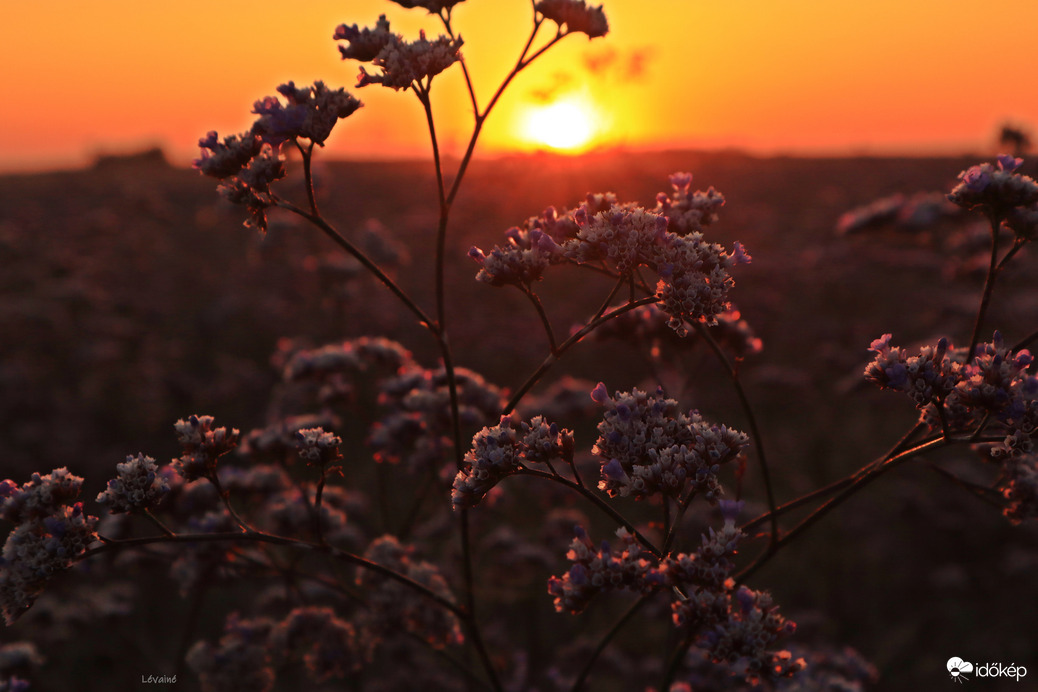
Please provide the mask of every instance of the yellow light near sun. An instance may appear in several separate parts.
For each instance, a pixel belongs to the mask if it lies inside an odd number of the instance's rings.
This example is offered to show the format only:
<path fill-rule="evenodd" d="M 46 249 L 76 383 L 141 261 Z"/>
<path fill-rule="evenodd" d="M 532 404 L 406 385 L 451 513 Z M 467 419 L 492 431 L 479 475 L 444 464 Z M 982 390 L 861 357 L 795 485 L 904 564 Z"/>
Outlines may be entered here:
<path fill-rule="evenodd" d="M 532 107 L 526 115 L 522 134 L 528 141 L 546 145 L 551 148 L 564 151 L 577 151 L 588 145 L 597 133 L 596 119 L 592 110 L 588 105 L 575 99 L 564 99 L 547 105 Z"/>

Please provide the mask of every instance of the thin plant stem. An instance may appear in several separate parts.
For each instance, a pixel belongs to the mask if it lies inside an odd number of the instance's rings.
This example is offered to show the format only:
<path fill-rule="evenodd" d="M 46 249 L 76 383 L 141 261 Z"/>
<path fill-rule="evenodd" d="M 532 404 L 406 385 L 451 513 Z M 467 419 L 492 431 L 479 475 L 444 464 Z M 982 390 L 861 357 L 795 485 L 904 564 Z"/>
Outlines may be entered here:
<path fill-rule="evenodd" d="M 919 444 L 908 450 L 903 451 L 887 459 L 880 465 L 870 465 L 868 470 L 856 477 L 853 483 L 843 489 L 835 496 L 819 507 L 795 527 L 786 533 L 757 560 L 739 573 L 736 577 L 736 581 L 743 582 L 770 560 L 780 547 L 787 544 L 805 531 L 831 511 L 836 508 L 866 485 L 887 471 L 927 451 L 951 444 L 953 440 L 940 436 Z"/>
<path fill-rule="evenodd" d="M 186 660 L 186 655 L 191 645 L 191 641 L 194 636 L 206 594 L 210 576 L 213 569 L 209 568 L 197 587 L 193 590 L 183 631 L 178 646 L 175 661 L 174 677 L 181 677 Z"/>
<path fill-rule="evenodd" d="M 761 476 L 765 488 L 770 516 L 771 528 L 769 543 L 774 546 L 778 540 L 779 531 L 774 493 L 762 437 L 755 414 L 739 378 L 737 371 L 719 345 L 702 322 L 696 322 L 694 326 L 697 332 L 709 346 L 729 376 L 748 422 L 753 440 Z"/>
<path fill-rule="evenodd" d="M 230 502 L 229 491 L 224 489 L 219 480 L 218 473 L 214 470 L 206 476 L 206 477 L 215 488 L 222 502 L 243 533 L 250 533 L 252 530 L 243 517 L 241 517 Z"/>
<path fill-rule="evenodd" d="M 257 542 L 301 548 L 328 555 L 334 559 L 358 566 L 398 582 L 434 601 L 442 607 L 463 619 L 468 617 L 467 610 L 418 582 L 385 566 L 362 557 L 327 545 L 323 545 L 253 530 L 244 533 L 236 532 L 225 532 L 198 534 L 177 534 L 173 536 L 158 536 L 124 539 L 101 538 L 103 545 L 88 549 L 76 557 L 76 562 L 98 555 L 116 550 L 167 543 Z"/>
<path fill-rule="evenodd" d="M 581 495 L 591 502 L 611 518 L 629 531 L 642 545 L 648 551 L 658 559 L 663 558 L 663 552 L 635 528 L 636 527 L 615 509 L 601 498 L 586 487 L 564 477 L 522 466 L 516 475 L 526 475 L 546 479 L 563 485 Z"/>
<path fill-rule="evenodd" d="M 978 310 L 974 327 L 972 332 L 970 344 L 967 354 L 967 362 L 971 361 L 978 343 L 985 316 L 999 271 L 998 259 L 1000 218 L 991 213 L 988 217 L 992 230 L 992 245 L 988 271 L 983 291 L 981 303 Z"/>
<path fill-rule="evenodd" d="M 534 306 L 537 312 L 543 326 L 548 339 L 552 355 L 557 355 L 558 349 L 555 335 L 543 305 L 536 293 L 524 285 L 521 288 L 522 292 L 526 295 Z"/>
<path fill-rule="evenodd" d="M 1011 349 L 1011 351 L 1016 352 L 1029 346 L 1036 341 L 1038 341 L 1038 330 L 1036 330 L 1015 344 Z"/>
<path fill-rule="evenodd" d="M 173 536 L 176 534 L 156 517 L 149 509 L 146 508 L 141 511 L 141 514 L 151 521 L 154 524 L 167 536 Z"/>
<path fill-rule="evenodd" d="M 571 692 L 581 692 L 590 673 L 598 658 L 612 640 L 627 624 L 633 617 L 651 598 L 653 594 L 645 594 L 629 607 L 625 612 L 604 635 L 599 641 L 589 659 L 581 670 L 571 689 Z"/>
<path fill-rule="evenodd" d="M 656 302 L 656 297 L 652 296 L 627 304 L 594 319 L 572 335 L 559 345 L 557 354 L 550 354 L 516 391 L 503 409 L 502 415 L 507 415 L 511 413 L 525 395 L 561 357 L 566 352 L 596 328 L 604 323 L 638 307 Z"/>
<path fill-rule="evenodd" d="M 662 500 L 663 527 L 664 545 L 662 549 L 665 554 L 666 550 L 667 539 L 671 536 L 672 531 L 671 530 L 670 500 L 667 495 L 663 495 Z"/>
<path fill-rule="evenodd" d="M 774 513 L 780 516 L 808 504 L 812 501 L 838 491 L 855 482 L 857 475 L 852 475 L 815 490 L 777 507 Z M 747 534 L 758 526 L 768 522 L 772 519 L 773 513 L 769 511 L 744 524 L 739 528 L 742 532 Z"/>
<path fill-rule="evenodd" d="M 690 633 L 684 637 L 674 650 L 665 670 L 660 689 L 664 691 L 668 691 L 686 654 L 694 642 L 694 636 Z"/>
<path fill-rule="evenodd" d="M 605 314 L 615 297 L 619 292 L 625 282 L 624 278 L 622 275 L 618 277 L 616 282 L 610 292 L 606 297 L 598 310 L 594 315 L 593 320 L 596 320 Z"/>
<path fill-rule="evenodd" d="M 464 619 L 472 642 L 494 690 L 499 692 L 503 689 L 495 668 L 484 643 L 476 617 L 476 608 L 470 532 L 469 509 L 461 509 L 461 516 L 460 520 L 464 575 L 467 615 Z"/>
<path fill-rule="evenodd" d="M 410 296 L 374 262 L 343 236 L 322 217 L 306 211 L 286 201 L 280 200 L 275 205 L 300 216 L 314 225 L 333 241 L 359 262 L 385 286 L 418 318 L 419 322 L 435 335 L 439 337 L 439 329 L 434 322 Z"/>
<path fill-rule="evenodd" d="M 687 510 L 697 493 L 692 491 L 679 503 L 677 513 L 672 523 L 669 531 L 665 533 L 665 537 L 662 550 L 664 554 L 669 554 L 674 541 L 680 528 L 681 523 Z"/>
<path fill-rule="evenodd" d="M 302 155 L 305 185 L 310 211 L 314 216 L 321 216 L 317 206 L 312 174 L 312 156 L 315 144 L 312 141 L 306 149 L 296 140 L 292 140 Z"/>

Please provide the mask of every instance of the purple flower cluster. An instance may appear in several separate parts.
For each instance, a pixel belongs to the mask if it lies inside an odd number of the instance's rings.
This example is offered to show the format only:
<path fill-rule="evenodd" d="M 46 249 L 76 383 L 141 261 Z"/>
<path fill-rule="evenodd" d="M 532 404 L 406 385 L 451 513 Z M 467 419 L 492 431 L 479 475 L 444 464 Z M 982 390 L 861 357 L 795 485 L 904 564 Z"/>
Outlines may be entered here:
<path fill-rule="evenodd" d="M 327 607 L 301 607 L 295 609 L 270 632 L 270 647 L 278 656 L 288 660 L 302 660 L 311 678 L 316 682 L 324 682 L 332 678 L 345 678 L 362 666 L 363 658 L 354 627 L 349 623 L 337 617 L 334 611 Z"/>
<path fill-rule="evenodd" d="M 214 477 L 218 460 L 236 447 L 240 433 L 236 428 L 213 427 L 214 417 L 193 415 L 185 419 L 178 420 L 174 425 L 183 454 L 172 462 L 174 469 L 187 481 Z"/>
<path fill-rule="evenodd" d="M 343 459 L 338 447 L 342 443 L 342 439 L 320 427 L 299 430 L 295 433 L 297 444 L 298 457 L 308 465 L 327 469 L 328 465 Z"/>
<path fill-rule="evenodd" d="M 475 246 L 469 250 L 469 256 L 481 266 L 476 279 L 494 286 L 513 285 L 527 288 L 533 283 L 540 280 L 545 270 L 552 264 L 562 262 L 564 258 L 558 245 L 549 234 L 536 227 L 523 229 L 514 226 L 505 233 L 507 240 L 504 246 L 495 246 L 488 255 Z"/>
<path fill-rule="evenodd" d="M 1010 423 L 1024 416 L 1032 401 L 1038 396 L 1038 380 L 1026 372 L 1034 359 L 1028 350 L 1010 351 L 999 332 L 995 332 L 992 342 L 979 344 L 970 363 L 964 362 L 964 355 L 951 348 L 946 339 L 940 339 L 935 347 L 923 346 L 918 356 L 909 356 L 905 349 L 890 346 L 891 334 L 886 334 L 871 343 L 870 349 L 876 353 L 875 358 L 865 369 L 864 377 L 882 388 L 906 392 L 920 409 L 932 404 L 946 408 L 947 422 L 956 421 L 955 428 L 968 424 L 975 414 L 991 414 L 1001 421 Z"/>
<path fill-rule="evenodd" d="M 524 421 L 517 424 L 509 417 L 503 417 L 499 425 L 492 427 L 485 427 L 474 436 L 471 449 L 465 456 L 465 467 L 458 472 L 453 482 L 452 503 L 455 509 L 474 507 L 504 478 L 519 471 L 527 463 L 540 463 L 545 464 L 557 459 L 568 463 L 572 462 L 574 447 L 573 433 L 545 420 L 539 415 L 528 422 Z"/>
<path fill-rule="evenodd" d="M 624 528 L 618 529 L 617 535 L 621 542 L 621 548 L 615 550 L 605 540 L 597 550 L 584 528 L 578 525 L 575 529 L 576 534 L 566 558 L 575 564 L 561 577 L 551 577 L 548 582 L 548 593 L 554 597 L 555 608 L 558 612 L 581 613 L 599 593 L 621 590 L 647 593 L 664 585 L 664 579 L 651 555 L 645 552 L 631 533 Z"/>
<path fill-rule="evenodd" d="M 539 0 L 535 6 L 536 11 L 542 14 L 545 18 L 550 19 L 561 27 L 566 25 L 566 33 L 572 33 L 577 32 L 586 34 L 591 39 L 605 36 L 609 29 L 608 22 L 601 5 L 597 7 L 587 6 L 586 0 Z"/>
<path fill-rule="evenodd" d="M 95 530 L 98 518 L 84 514 L 82 502 L 72 503 L 79 495 L 83 479 L 70 473 L 67 468 L 59 468 L 44 476 L 34 473 L 30 480 L 21 486 L 10 480 L 0 481 L 0 518 L 14 525 L 4 544 L 0 558 L 0 613 L 9 626 L 25 612 L 42 592 L 48 580 L 71 565 L 97 537 Z"/>
<path fill-rule="evenodd" d="M 606 408 L 602 421 L 598 426 L 599 435 L 592 452 L 601 459 L 601 478 L 598 486 L 612 497 L 630 497 L 642 499 L 658 493 L 671 497 L 680 497 L 688 489 L 703 496 L 712 503 L 716 503 L 724 492 L 716 476 L 722 465 L 736 459 L 749 442 L 747 434 L 727 427 L 706 422 L 695 410 L 687 414 L 680 411 L 676 400 L 666 398 L 660 389 L 653 396 L 636 389 L 609 396 L 604 383 L 599 383 L 591 394 L 591 398 Z"/>
<path fill-rule="evenodd" d="M 201 155 L 193 164 L 202 174 L 222 180 L 218 190 L 229 202 L 247 207 L 250 219 L 245 223 L 264 232 L 267 227 L 266 210 L 277 202 L 270 188 L 272 183 L 285 177 L 284 158 L 279 154 L 282 143 L 302 138 L 322 146 L 338 120 L 349 116 L 363 104 L 343 89 L 332 90 L 319 80 L 310 87 L 297 88 L 292 81 L 279 86 L 277 90 L 287 101 L 283 105 L 277 97 L 269 96 L 256 102 L 253 112 L 260 116 L 249 131 L 225 137 L 222 141 L 214 130 L 199 140 Z"/>
<path fill-rule="evenodd" d="M 867 366 L 864 374 L 865 378 L 882 388 L 905 392 L 912 398 L 918 408 L 923 408 L 935 402 L 941 405 L 958 383 L 961 364 L 949 356 L 949 345 L 947 339 L 941 338 L 935 347 L 924 346 L 918 356 L 909 356 L 907 350 L 889 345 L 893 335 L 888 333 L 870 343 L 870 350 L 876 353 L 874 360 Z"/>
<path fill-rule="evenodd" d="M 907 196 L 900 193 L 878 199 L 868 204 L 848 211 L 841 215 L 836 224 L 837 234 L 847 235 L 887 226 L 908 231 L 929 227 L 942 218 L 950 218 L 961 214 L 962 210 L 950 202 L 946 194 L 939 192 L 924 192 Z"/>
<path fill-rule="evenodd" d="M 565 575 L 548 579 L 548 589 L 559 612 L 580 613 L 598 593 L 620 590 L 647 593 L 668 590 L 677 596 L 671 605 L 674 624 L 695 636 L 695 643 L 717 663 L 740 664 L 735 670 L 750 684 L 789 677 L 805 667 L 802 659 L 794 660 L 788 651 L 773 649 L 777 641 L 793 634 L 796 625 L 780 615 L 769 594 L 736 585 L 731 576 L 734 567 L 733 558 L 743 534 L 734 525 L 741 503 L 723 501 L 721 507 L 725 525 L 719 530 L 709 529 L 696 553 L 670 555 L 659 561 L 642 549 L 632 534 L 622 527 L 617 533 L 624 547 L 615 550 L 606 541 L 597 551 L 583 528 L 578 526 L 567 558 L 574 563 Z"/>
<path fill-rule="evenodd" d="M 673 189 L 670 195 L 662 192 L 657 194 L 657 207 L 655 211 L 668 219 L 668 229 L 677 235 L 682 236 L 703 231 L 705 227 L 719 220 L 718 212 L 725 202 L 725 197 L 711 186 L 707 191 L 691 191 L 692 173 L 679 172 L 671 175 L 669 179 Z"/>
<path fill-rule="evenodd" d="M 147 510 L 157 505 L 170 490 L 167 480 L 160 474 L 154 459 L 142 454 L 127 456 L 125 462 L 117 464 L 118 477 L 110 480 L 105 491 L 96 496 L 97 502 L 108 507 L 109 511 L 114 514 Z"/>
<path fill-rule="evenodd" d="M 430 14 L 439 14 L 445 9 L 450 9 L 464 0 L 391 0 L 402 7 L 410 9 L 419 7 L 427 9 Z"/>
<path fill-rule="evenodd" d="M 1015 172 L 1022 164 L 1024 160 L 1008 155 L 999 155 L 996 165 L 985 163 L 974 166 L 960 173 L 958 177 L 960 182 L 947 197 L 950 201 L 966 209 L 979 209 L 996 219 L 1003 219 L 1015 207 L 1034 207 L 1038 202 L 1038 184 L 1032 178 Z"/>
<path fill-rule="evenodd" d="M 338 120 L 346 118 L 362 106 L 361 102 L 342 88 L 334 90 L 328 88 L 323 81 L 318 80 L 311 86 L 298 89 L 292 81 L 281 85 L 276 89 L 285 99 L 284 105 L 277 97 L 268 96 L 254 103 L 253 113 L 260 116 L 254 124 L 252 132 L 260 137 L 263 142 L 277 149 L 285 142 L 300 138 L 308 139 L 315 144 L 323 146 Z"/>
<path fill-rule="evenodd" d="M 287 382 L 313 381 L 319 383 L 318 399 L 325 403 L 347 397 L 352 389 L 352 379 L 361 373 L 373 373 L 377 376 L 394 375 L 419 369 L 410 352 L 395 341 L 384 338 L 361 337 L 336 344 L 330 344 L 314 349 L 305 349 L 296 351 L 286 358 L 282 371 L 283 379 Z"/>
<path fill-rule="evenodd" d="M 688 322 L 704 321 L 710 323 L 729 308 L 728 293 L 734 282 L 729 271 L 737 264 L 750 262 L 750 256 L 737 241 L 730 253 L 717 243 L 707 243 L 698 229 L 714 221 L 724 198 L 716 191 L 690 193 L 691 174 L 679 173 L 671 177 L 674 193 L 673 199 L 661 193 L 656 210 L 649 211 L 634 204 L 618 204 L 613 195 L 589 195 L 586 203 L 561 217 L 551 207 L 541 216 L 528 220 L 523 228 L 509 229 L 507 245 L 495 247 L 488 253 L 474 247 L 468 254 L 482 266 L 476 279 L 497 286 L 512 284 L 525 288 L 540 278 L 548 266 L 568 261 L 579 264 L 600 263 L 623 276 L 630 276 L 638 266 L 646 266 L 658 274 L 657 297 L 661 308 L 669 317 L 668 325 L 681 336 L 685 336 Z"/>
<path fill-rule="evenodd" d="M 203 692 L 225 692 L 229 690 L 253 690 L 257 692 L 268 692 L 273 688 L 276 678 L 269 642 L 275 623 L 267 618 L 248 620 L 240 618 L 237 614 L 231 614 L 226 620 L 223 635 L 216 645 L 202 640 L 193 645 L 186 655 L 187 665 L 199 675 Z"/>
<path fill-rule="evenodd" d="M 887 334 L 873 342 L 874 361 L 866 367 L 865 378 L 881 387 L 907 393 L 923 411 L 924 420 L 932 427 L 950 432 L 964 432 L 985 417 L 1005 431 L 1004 440 L 990 448 L 991 456 L 1003 462 L 1003 492 L 1009 504 L 1004 512 L 1013 522 L 1038 516 L 1038 458 L 1035 454 L 1034 435 L 1038 430 L 1038 379 L 1027 372 L 1034 359 L 1027 349 L 1014 352 L 1006 346 L 1000 333 L 995 332 L 992 342 L 979 344 L 971 361 L 965 362 L 964 354 L 952 350 L 944 338 L 934 347 L 924 346 L 918 356 L 908 356 L 904 349 L 890 346 L 891 335 Z"/>
<path fill-rule="evenodd" d="M 629 342 L 638 347 L 649 345 L 651 354 L 656 358 L 661 344 L 670 341 L 686 346 L 668 325 L 668 318 L 655 303 L 641 306 L 623 313 L 596 328 L 594 338 L 603 340 L 614 339 Z M 742 316 L 740 311 L 733 307 L 716 316 L 716 323 L 708 326 L 712 337 L 736 358 L 741 360 L 749 356 L 759 354 L 763 348 L 763 343 L 749 324 Z M 614 306 L 609 310 L 614 310 L 621 306 Z M 690 335 L 689 339 L 696 338 Z"/>
<path fill-rule="evenodd" d="M 367 609 L 358 616 L 357 624 L 364 634 L 365 645 L 371 650 L 381 642 L 405 632 L 423 639 L 436 649 L 461 643 L 463 639 L 459 621 L 454 614 L 438 606 L 431 606 L 428 598 L 395 581 L 387 579 L 367 569 L 358 568 L 356 584 L 366 588 Z M 415 559 L 412 548 L 401 544 L 396 538 L 387 535 L 373 541 L 364 555 L 365 558 L 406 576 L 447 600 L 453 601 L 454 597 L 437 567 L 431 563 Z"/>
<path fill-rule="evenodd" d="M 431 369 L 415 368 L 381 382 L 379 401 L 389 411 L 382 419 L 374 424 L 369 439 L 378 460 L 393 463 L 405 462 L 411 468 L 443 467 L 453 444 L 449 385 L 445 368 Z M 470 429 L 486 426 L 490 421 L 497 420 L 505 402 L 502 390 L 487 382 L 479 374 L 464 368 L 455 368 L 455 374 L 460 424 Z"/>
<path fill-rule="evenodd" d="M 339 46 L 342 58 L 369 62 L 382 69 L 380 74 L 371 74 L 361 67 L 357 86 L 362 87 L 372 84 L 379 84 L 397 90 L 409 88 L 423 83 L 442 72 L 461 59 L 460 50 L 463 44 L 461 37 L 439 36 L 436 40 L 428 41 L 423 30 L 418 40 L 411 42 L 405 41 L 401 35 L 392 33 L 385 15 L 381 15 L 374 29 L 343 25 L 338 26 L 333 36 L 335 40 L 348 41 L 348 46 Z M 410 7 L 420 6 L 425 7 L 432 13 L 437 13 L 449 3 L 431 1 L 406 5 Z"/>

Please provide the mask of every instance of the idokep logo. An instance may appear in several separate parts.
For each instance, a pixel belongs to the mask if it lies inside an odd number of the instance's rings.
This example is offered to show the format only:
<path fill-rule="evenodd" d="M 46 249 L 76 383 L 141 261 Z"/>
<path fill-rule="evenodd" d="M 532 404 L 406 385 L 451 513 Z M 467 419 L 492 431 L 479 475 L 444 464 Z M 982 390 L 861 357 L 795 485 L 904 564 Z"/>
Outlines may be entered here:
<path fill-rule="evenodd" d="M 960 658 L 956 657 L 952 657 L 948 661 L 946 666 L 954 682 L 962 682 L 969 679 L 966 674 L 973 672 L 974 668 L 972 663 L 967 662 Z"/>
<path fill-rule="evenodd" d="M 977 678 L 998 678 L 1003 677 L 1014 678 L 1018 682 L 1027 675 L 1027 669 L 1022 666 L 1016 666 L 1014 662 L 1007 666 L 1001 663 L 991 663 L 975 664 L 958 657 L 953 657 L 947 660 L 946 667 L 953 682 L 961 683 L 970 679 L 971 675 Z"/>

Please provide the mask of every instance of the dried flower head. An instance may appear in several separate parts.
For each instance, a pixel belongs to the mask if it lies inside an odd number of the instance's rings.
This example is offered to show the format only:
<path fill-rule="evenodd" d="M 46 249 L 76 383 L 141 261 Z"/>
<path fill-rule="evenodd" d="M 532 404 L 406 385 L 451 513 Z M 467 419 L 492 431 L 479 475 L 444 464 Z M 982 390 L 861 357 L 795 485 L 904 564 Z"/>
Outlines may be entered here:
<path fill-rule="evenodd" d="M 380 74 L 370 74 L 361 66 L 357 87 L 362 87 L 372 84 L 379 84 L 397 90 L 409 88 L 414 84 L 423 82 L 442 72 L 460 59 L 460 52 L 463 42 L 460 36 L 452 38 L 442 35 L 432 41 L 427 40 L 423 31 L 417 41 L 409 42 L 394 35 L 371 62 L 382 70 Z"/>
<path fill-rule="evenodd" d="M 404 8 L 417 8 L 419 7 L 427 9 L 430 14 L 439 14 L 445 9 L 450 9 L 464 0 L 391 0 Z"/>
<path fill-rule="evenodd" d="M 224 633 L 217 644 L 204 641 L 197 642 L 187 653 L 186 662 L 199 676 L 204 692 L 224 692 L 228 690 L 253 690 L 257 692 L 268 692 L 274 687 L 275 675 L 268 639 L 274 626 L 274 622 L 264 618 L 249 620 L 241 619 L 237 613 L 232 613 L 225 622 Z"/>
<path fill-rule="evenodd" d="M 637 389 L 609 396 L 604 384 L 600 383 L 592 393 L 592 398 L 607 408 L 598 427 L 600 435 L 592 451 L 601 458 L 601 478 L 599 487 L 613 497 L 630 497 L 641 499 L 657 493 L 678 498 L 689 488 L 714 504 L 724 492 L 716 476 L 722 465 L 737 458 L 749 441 L 746 434 L 724 426 L 707 423 L 696 411 L 684 415 L 675 400 L 665 398 L 662 391 L 649 395 Z"/>
<path fill-rule="evenodd" d="M 658 571 L 655 559 L 640 546 L 634 536 L 626 529 L 622 527 L 615 532 L 621 543 L 621 548 L 613 549 L 606 540 L 597 550 L 584 528 L 579 525 L 575 527 L 576 536 L 571 543 L 567 557 L 574 565 L 561 577 L 552 576 L 548 582 L 548 593 L 554 597 L 554 605 L 557 611 L 575 614 L 582 612 L 597 594 L 608 591 L 625 590 L 647 593 L 664 585 L 663 575 Z"/>
<path fill-rule="evenodd" d="M 358 645 L 354 628 L 351 624 L 337 617 L 331 608 L 311 606 L 296 608 L 280 623 L 273 628 L 270 635 L 271 650 L 290 660 L 302 659 L 311 678 L 316 682 L 324 682 L 332 678 L 343 678 L 360 668 L 363 661 Z"/>
<path fill-rule="evenodd" d="M 338 120 L 346 118 L 362 106 L 361 102 L 342 88 L 334 90 L 328 88 L 323 81 L 316 81 L 311 87 L 297 88 L 292 81 L 278 86 L 277 91 L 286 99 L 284 105 L 277 97 L 269 96 L 255 102 L 253 112 L 261 117 L 254 123 L 252 131 L 276 149 L 283 143 L 301 137 L 322 146 Z"/>
<path fill-rule="evenodd" d="M 573 433 L 545 420 L 540 416 L 517 424 L 511 417 L 503 417 L 497 426 L 484 428 L 474 436 L 471 449 L 464 458 L 465 466 L 457 474 L 453 482 L 452 503 L 455 509 L 476 507 L 491 489 L 507 476 L 516 473 L 527 463 L 549 463 L 554 460 L 561 460 L 568 463 L 572 461 L 574 446 Z"/>
<path fill-rule="evenodd" d="M 427 641 L 435 649 L 461 643 L 463 639 L 458 619 L 453 613 L 441 607 L 430 607 L 429 599 L 398 582 L 386 579 L 369 570 L 358 568 L 356 583 L 366 588 L 367 607 L 355 621 L 369 650 L 376 648 L 382 641 L 409 633 Z M 380 564 L 408 577 L 449 601 L 455 600 L 446 582 L 436 566 L 428 562 L 414 559 L 412 548 L 402 544 L 394 537 L 386 535 L 373 541 L 364 555 L 366 559 Z"/>
<path fill-rule="evenodd" d="M 536 10 L 559 25 L 561 33 L 562 26 L 566 25 L 566 33 L 585 33 L 589 39 L 605 36 L 609 29 L 608 22 L 601 5 L 594 7 L 587 6 L 586 0 L 541 0 L 534 5 Z"/>
<path fill-rule="evenodd" d="M 333 36 L 334 40 L 344 40 L 348 42 L 347 46 L 340 45 L 339 49 L 343 60 L 352 59 L 364 62 L 371 62 L 392 40 L 398 40 L 399 37 L 391 33 L 389 23 L 384 14 L 379 17 L 374 29 L 368 28 L 360 29 L 356 24 L 349 26 L 342 24 L 337 27 Z"/>
<path fill-rule="evenodd" d="M 52 576 L 68 568 L 97 537 L 95 530 L 98 518 L 84 514 L 82 502 L 69 505 L 78 495 L 83 480 L 62 467 L 45 476 L 34 474 L 31 480 L 20 487 L 10 480 L 0 482 L 0 511 L 4 519 L 16 524 L 5 541 L 0 559 L 0 612 L 8 626 L 18 619 L 34 602 Z"/>
<path fill-rule="evenodd" d="M 182 456 L 173 461 L 173 467 L 187 482 L 205 477 L 211 477 L 215 472 L 218 459 L 236 448 L 240 433 L 236 428 L 213 427 L 213 417 L 192 415 L 186 419 L 179 419 L 174 426 L 183 451 Z"/>
<path fill-rule="evenodd" d="M 125 462 L 117 464 L 118 476 L 108 482 L 107 489 L 97 496 L 97 502 L 107 506 L 113 514 L 146 510 L 158 504 L 170 490 L 168 483 L 164 477 L 158 473 L 158 468 L 154 459 L 141 453 L 136 456 L 127 456 Z"/>
<path fill-rule="evenodd" d="M 1016 207 L 1029 207 L 1038 203 L 1038 184 L 1031 177 L 1015 173 L 1024 160 L 1008 155 L 1000 155 L 995 165 L 985 163 L 974 166 L 960 173 L 959 178 L 960 182 L 948 196 L 949 200 L 966 209 L 979 209 L 995 218 L 1003 219 L 1010 210 Z"/>

